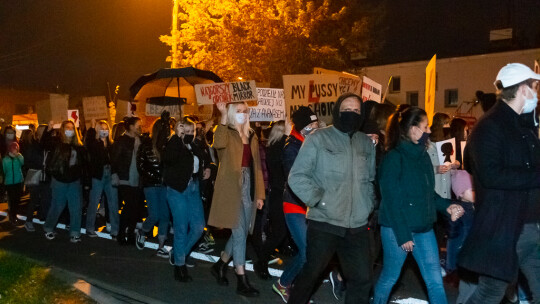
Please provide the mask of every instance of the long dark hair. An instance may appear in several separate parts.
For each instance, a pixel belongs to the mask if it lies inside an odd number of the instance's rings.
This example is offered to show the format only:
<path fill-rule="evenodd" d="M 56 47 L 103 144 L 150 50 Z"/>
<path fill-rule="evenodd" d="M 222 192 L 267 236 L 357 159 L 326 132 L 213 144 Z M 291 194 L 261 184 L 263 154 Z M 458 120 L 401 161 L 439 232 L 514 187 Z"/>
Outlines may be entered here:
<path fill-rule="evenodd" d="M 125 130 L 128 132 L 130 131 L 130 127 L 133 125 L 135 125 L 138 121 L 142 120 L 138 117 L 134 116 L 130 117 L 124 117 L 123 121 L 124 123 Z"/>
<path fill-rule="evenodd" d="M 400 142 L 405 140 L 409 140 L 408 134 L 409 130 L 412 126 L 418 126 L 423 119 L 427 116 L 426 112 L 420 108 L 411 106 L 407 108 L 403 111 L 398 111 L 391 116 L 388 122 L 386 130 L 385 147 L 386 151 L 389 151 L 393 149 L 398 146 Z"/>
<path fill-rule="evenodd" d="M 450 124 L 450 136 L 454 138 L 456 138 L 456 142 L 460 141 L 464 141 L 465 139 L 464 132 L 465 134 L 465 127 L 467 126 L 467 122 L 464 120 L 460 118 L 453 118 Z"/>
<path fill-rule="evenodd" d="M 432 124 L 430 127 L 432 134 L 431 132 L 430 138 L 432 142 L 436 142 L 441 141 L 448 139 L 448 137 L 444 135 L 444 130 L 443 128 L 445 124 L 450 123 L 450 117 L 448 114 L 442 113 L 436 113 L 433 117 Z"/>

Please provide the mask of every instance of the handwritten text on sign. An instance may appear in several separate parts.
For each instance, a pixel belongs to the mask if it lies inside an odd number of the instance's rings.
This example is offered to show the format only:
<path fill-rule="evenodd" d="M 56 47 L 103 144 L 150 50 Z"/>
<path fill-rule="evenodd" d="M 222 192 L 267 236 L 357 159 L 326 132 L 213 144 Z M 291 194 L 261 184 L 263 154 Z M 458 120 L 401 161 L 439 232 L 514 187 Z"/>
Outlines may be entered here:
<path fill-rule="evenodd" d="M 248 81 L 244 82 L 221 83 L 207 84 L 199 84 L 195 85 L 196 98 L 199 105 L 208 104 L 226 103 L 248 101 L 256 101 L 257 99 L 256 85 L 255 81 Z"/>
<path fill-rule="evenodd" d="M 286 119 L 286 112 L 284 94 L 284 89 L 257 88 L 258 105 L 250 108 L 250 121 L 277 121 Z"/>
<path fill-rule="evenodd" d="M 363 78 L 362 91 L 362 97 L 363 101 L 370 100 L 372 100 L 380 103 L 382 98 L 381 94 L 382 86 L 378 83 L 369 78 L 364 76 Z"/>

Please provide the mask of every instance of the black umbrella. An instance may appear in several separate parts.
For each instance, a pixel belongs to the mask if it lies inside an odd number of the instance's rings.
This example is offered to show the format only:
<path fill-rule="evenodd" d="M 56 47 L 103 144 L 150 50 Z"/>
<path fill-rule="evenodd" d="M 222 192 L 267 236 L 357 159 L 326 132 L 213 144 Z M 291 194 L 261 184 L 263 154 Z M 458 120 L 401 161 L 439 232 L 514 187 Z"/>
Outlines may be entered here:
<path fill-rule="evenodd" d="M 196 105 L 196 100 L 194 86 L 196 84 L 223 82 L 217 75 L 212 72 L 198 69 L 191 67 L 185 68 L 169 68 L 161 69 L 153 73 L 142 76 L 130 86 L 130 93 L 133 101 L 144 102 L 157 105 L 179 105 L 183 104 Z"/>

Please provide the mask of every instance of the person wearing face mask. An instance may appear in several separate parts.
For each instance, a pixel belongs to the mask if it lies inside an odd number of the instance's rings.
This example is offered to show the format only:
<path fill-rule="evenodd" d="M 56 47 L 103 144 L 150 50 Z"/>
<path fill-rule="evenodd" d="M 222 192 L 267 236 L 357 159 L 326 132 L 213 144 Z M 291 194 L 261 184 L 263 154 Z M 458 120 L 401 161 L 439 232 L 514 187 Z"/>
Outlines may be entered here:
<path fill-rule="evenodd" d="M 90 173 L 92 180 L 92 187 L 90 193 L 86 219 L 86 234 L 90 237 L 96 237 L 95 226 L 96 217 L 98 206 L 103 193 L 105 193 L 109 210 L 109 221 L 111 224 L 111 229 L 110 234 L 113 239 L 116 239 L 119 229 L 118 198 L 118 189 L 112 185 L 111 156 L 113 142 L 111 137 L 109 125 L 106 121 L 99 121 L 95 127 L 95 136 L 88 139 L 87 144 L 89 159 L 91 164 L 90 169 Z"/>
<path fill-rule="evenodd" d="M 365 118 L 363 107 L 362 98 L 354 94 L 347 93 L 339 97 L 332 111 L 333 125 L 325 128 L 319 129 L 308 136 L 300 149 L 289 174 L 288 185 L 292 191 L 307 207 L 307 238 L 306 261 L 293 286 L 288 303 L 308 303 L 320 276 L 336 252 L 348 287 L 344 303 L 367 303 L 372 285 L 372 269 L 369 244 L 368 219 L 374 205 L 375 153 L 375 145 L 371 137 L 359 131 Z"/>
<path fill-rule="evenodd" d="M 170 261 L 174 266 L 174 278 L 181 282 L 188 282 L 193 281 L 187 270 L 188 259 L 192 248 L 201 236 L 205 225 L 204 212 L 199 187 L 199 176 L 205 169 L 201 160 L 201 152 L 193 143 L 195 135 L 195 124 L 190 118 L 186 117 L 176 123 L 174 130 L 175 134 L 171 136 L 166 144 L 162 154 L 163 168 L 163 179 L 166 186 L 166 195 L 173 219 L 174 237 L 173 249 L 171 253 Z"/>
<path fill-rule="evenodd" d="M 125 133 L 116 140 L 112 146 L 111 162 L 112 180 L 112 184 L 118 188 L 118 194 L 124 202 L 123 209 L 121 213 L 117 239 L 120 245 L 135 245 L 135 230 L 137 223 L 141 218 L 141 212 L 143 201 L 143 192 L 140 186 L 140 178 L 136 163 L 136 156 L 141 142 L 140 137 L 142 132 L 141 121 L 139 117 L 126 117 L 124 120 Z"/>
<path fill-rule="evenodd" d="M 220 258 L 212 267 L 211 272 L 216 278 L 219 285 L 228 285 L 227 272 L 227 265 L 232 257 L 237 279 L 237 293 L 244 296 L 255 297 L 259 295 L 259 291 L 249 283 L 245 270 L 245 263 L 246 243 L 248 234 L 253 232 L 256 210 L 263 208 L 265 196 L 265 191 L 262 173 L 258 139 L 254 131 L 250 128 L 248 115 L 249 111 L 247 104 L 242 102 L 229 104 L 219 103 L 217 107 L 221 114 L 220 123 L 215 130 L 213 148 L 217 149 L 218 157 L 220 162 L 218 170 L 208 224 L 217 227 L 232 229 L 232 235 L 221 254 Z"/>
<path fill-rule="evenodd" d="M 52 177 L 51 185 L 52 193 L 52 198 L 51 207 L 49 211 L 44 225 L 45 237 L 50 240 L 54 239 L 56 235 L 54 231 L 60 216 L 67 204 L 70 216 L 70 242 L 77 243 L 81 241 L 80 234 L 82 211 L 82 186 L 90 186 L 88 163 L 86 151 L 83 146 L 78 133 L 73 122 L 69 120 L 62 123 L 54 145 L 55 147 L 47 158 L 46 169 Z"/>
<path fill-rule="evenodd" d="M 307 222 L 306 217 L 307 207 L 292 191 L 287 183 L 288 176 L 300 149 L 306 137 L 313 133 L 319 127 L 317 115 L 308 107 L 300 106 L 291 116 L 293 127 L 283 146 L 282 159 L 282 167 L 284 179 L 284 183 L 282 206 L 282 212 L 285 218 L 285 222 L 298 249 L 297 253 L 293 259 L 285 268 L 279 280 L 273 284 L 273 289 L 286 303 L 290 296 L 290 291 L 293 281 L 301 270 L 306 260 L 306 240 Z"/>
<path fill-rule="evenodd" d="M 171 133 L 169 122 L 170 116 L 169 112 L 164 112 L 160 118 L 153 123 L 151 137 L 146 134 L 141 138 L 141 145 L 137 153 L 137 166 L 141 179 L 147 205 L 148 215 L 142 225 L 141 229 L 136 231 L 136 245 L 139 250 L 143 250 L 146 238 L 153 230 L 153 226 L 158 225 L 158 247 L 156 255 L 165 258 L 169 258 L 169 253 L 164 247 L 168 232 L 170 216 L 169 208 L 167 204 L 167 195 L 166 188 L 163 184 L 162 168 L 161 159 L 163 149 Z"/>
<path fill-rule="evenodd" d="M 538 238 L 540 233 L 539 201 L 540 175 L 540 142 L 537 134 L 531 127 L 524 127 L 521 123 L 520 114 L 532 113 L 537 105 L 537 92 L 540 75 L 535 73 L 528 67 L 519 63 L 512 63 L 505 66 L 499 71 L 494 84 L 497 89 L 498 102 L 478 122 L 470 135 L 465 154 L 471 156 L 466 159 L 465 167 L 472 175 L 477 197 L 475 215 L 469 235 L 462 248 L 458 260 L 458 265 L 479 275 L 478 287 L 466 303 L 499 303 L 503 297 L 508 284 L 515 281 L 520 267 L 525 275 L 533 294 L 533 303 L 540 301 L 540 279 Z"/>
<path fill-rule="evenodd" d="M 426 112 L 418 107 L 411 107 L 401 112 L 396 112 L 390 119 L 387 126 L 385 147 L 387 152 L 381 163 L 378 176 L 381 193 L 381 201 L 379 219 L 383 249 L 383 269 L 375 287 L 373 304 L 386 304 L 393 286 L 397 282 L 407 255 L 411 253 L 420 267 L 421 273 L 427 288 L 430 303 L 443 304 L 447 302 L 440 269 L 437 241 L 433 230 L 433 226 L 437 219 L 436 211 L 440 211 L 444 215 L 450 215 L 453 221 L 457 220 L 464 212 L 462 206 L 451 204 L 451 200 L 442 198 L 434 190 L 434 174 L 427 150 L 430 132 Z"/>

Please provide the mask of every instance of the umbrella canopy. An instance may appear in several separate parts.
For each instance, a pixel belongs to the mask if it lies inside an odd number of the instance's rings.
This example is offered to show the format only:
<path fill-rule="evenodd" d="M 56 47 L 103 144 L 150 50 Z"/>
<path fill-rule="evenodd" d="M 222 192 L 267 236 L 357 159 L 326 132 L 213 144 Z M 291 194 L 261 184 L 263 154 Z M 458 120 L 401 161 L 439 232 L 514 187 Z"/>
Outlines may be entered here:
<path fill-rule="evenodd" d="M 149 103 L 162 105 L 181 104 L 187 104 L 196 105 L 194 89 L 195 84 L 223 82 L 217 75 L 212 72 L 198 69 L 191 67 L 174 69 L 170 68 L 161 69 L 153 73 L 142 76 L 130 87 L 130 94 L 134 101 L 139 102 L 144 101 Z"/>

